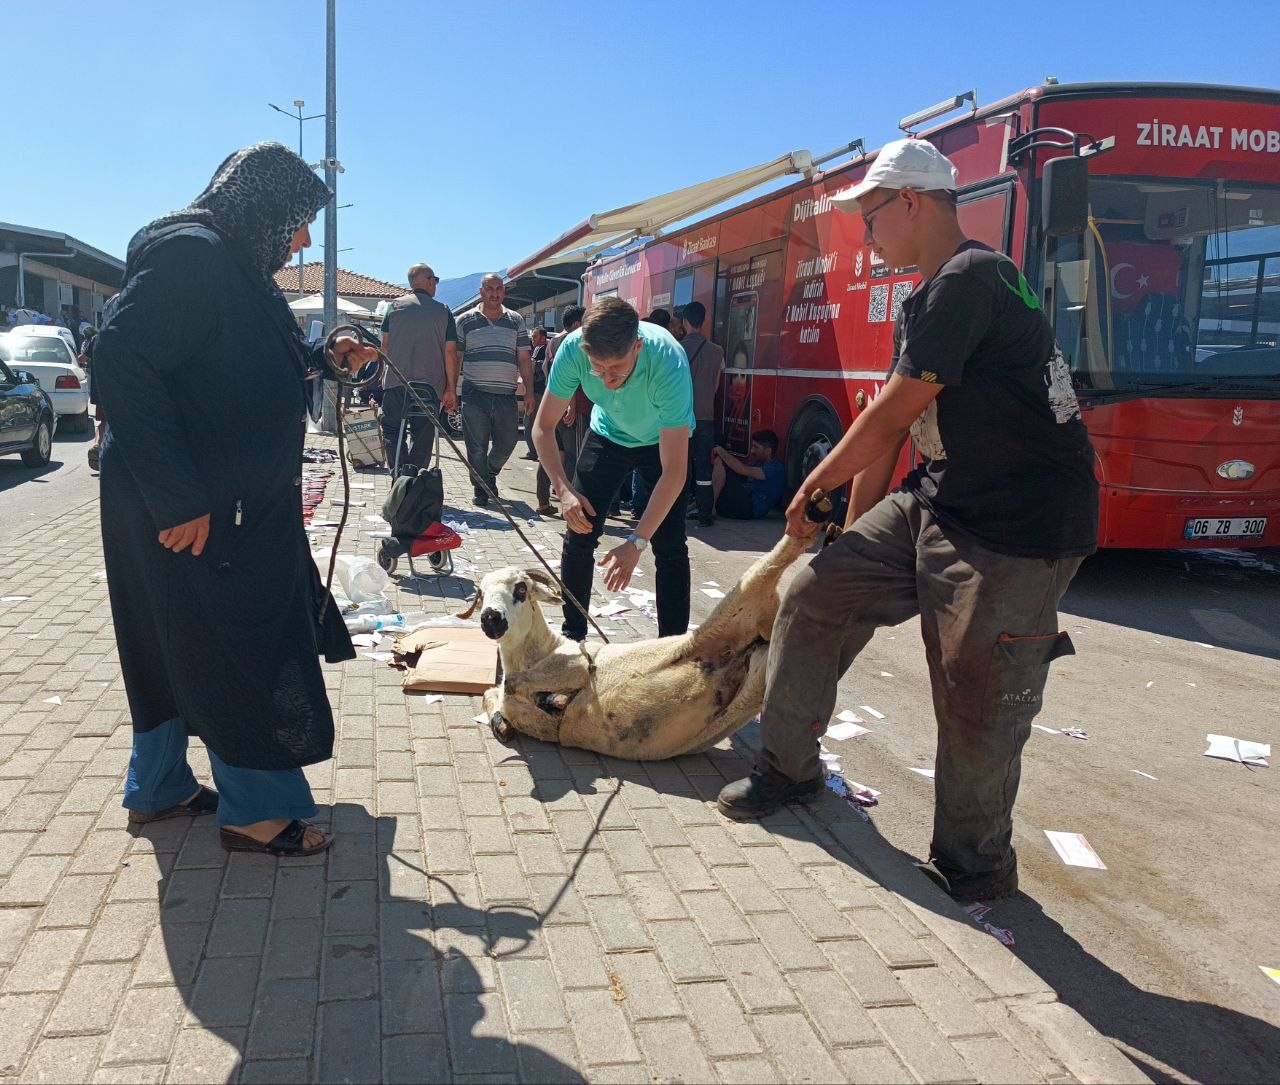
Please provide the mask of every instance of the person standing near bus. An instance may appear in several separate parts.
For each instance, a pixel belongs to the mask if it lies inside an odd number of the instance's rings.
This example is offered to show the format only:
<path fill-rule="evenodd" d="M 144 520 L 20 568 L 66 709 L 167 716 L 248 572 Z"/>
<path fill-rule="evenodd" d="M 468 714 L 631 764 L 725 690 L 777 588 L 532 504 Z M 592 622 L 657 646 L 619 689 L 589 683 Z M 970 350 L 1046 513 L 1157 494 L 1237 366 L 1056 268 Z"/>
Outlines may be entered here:
<path fill-rule="evenodd" d="M 701 302 L 692 301 L 683 306 L 683 321 L 688 330 L 681 342 L 689 361 L 694 391 L 695 428 L 691 442 L 690 454 L 697 517 L 700 527 L 711 527 L 714 522 L 714 499 L 712 481 L 713 464 L 715 396 L 725 369 L 724 350 L 704 335 L 702 329 L 706 319 L 706 308 Z"/>
<path fill-rule="evenodd" d="M 690 606 L 690 570 L 682 496 L 686 485 L 689 436 L 693 425 L 693 393 L 686 356 L 672 336 L 657 325 L 640 322 L 636 309 L 615 296 L 597 299 L 586 311 L 581 328 L 560 342 L 534 428 L 534 442 L 542 465 L 560 497 L 562 515 L 569 530 L 563 543 L 561 577 L 567 590 L 585 608 L 589 605 L 595 552 L 610 504 L 624 479 L 637 467 L 651 492 L 647 508 L 626 541 L 610 550 L 601 563 L 605 586 L 615 592 L 628 586 L 641 553 L 652 543 L 655 553 L 658 636 L 680 635 L 687 630 Z M 580 387 L 593 403 L 589 433 L 580 452 L 572 486 L 567 478 L 555 444 L 554 429 Z M 585 614 L 566 599 L 562 631 L 569 639 L 584 640 L 588 628 Z"/>
<path fill-rule="evenodd" d="M 1096 549 L 1098 508 L 1093 452 L 1053 331 L 1036 297 L 1011 259 L 965 237 L 957 219 L 954 165 L 927 141 L 910 139 L 887 144 L 862 181 L 836 200 L 855 201 L 867 242 L 888 267 L 918 267 L 921 278 L 895 322 L 892 372 L 883 390 L 859 416 L 830 454 L 810 473 L 787 509 L 788 533 L 803 538 L 817 530 L 804 516 L 808 495 L 852 481 L 848 530 L 801 571 L 786 591 L 771 639 L 761 723 L 762 745 L 752 775 L 721 790 L 720 812 L 737 820 L 763 817 L 788 801 L 815 796 L 824 787 L 817 743 L 833 712 L 838 681 L 877 629 L 920 615 L 938 725 L 933 835 L 924 872 L 957 900 L 992 900 L 1017 891 L 1017 863 L 1011 837 L 1021 751 L 1040 708 L 1050 661 L 1074 652 L 1068 635 L 1058 630 L 1057 605 L 1084 557 Z M 884 496 L 908 433 L 924 458 L 896 491 Z"/>

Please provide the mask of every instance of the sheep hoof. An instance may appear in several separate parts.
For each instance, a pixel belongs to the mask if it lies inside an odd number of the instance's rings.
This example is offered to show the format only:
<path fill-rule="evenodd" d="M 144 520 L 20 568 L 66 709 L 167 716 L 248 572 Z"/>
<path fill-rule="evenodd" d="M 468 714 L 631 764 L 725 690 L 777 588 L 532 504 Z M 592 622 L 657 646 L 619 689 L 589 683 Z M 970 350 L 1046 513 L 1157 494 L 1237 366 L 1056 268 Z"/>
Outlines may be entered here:
<path fill-rule="evenodd" d="M 563 713 L 568 706 L 571 698 L 568 693 L 553 693 L 545 692 L 537 695 L 536 701 L 539 709 L 548 713 Z"/>
<path fill-rule="evenodd" d="M 514 745 L 517 732 L 505 719 L 499 712 L 493 712 L 490 717 L 490 723 L 491 731 L 495 739 L 505 746 L 509 747 Z"/>

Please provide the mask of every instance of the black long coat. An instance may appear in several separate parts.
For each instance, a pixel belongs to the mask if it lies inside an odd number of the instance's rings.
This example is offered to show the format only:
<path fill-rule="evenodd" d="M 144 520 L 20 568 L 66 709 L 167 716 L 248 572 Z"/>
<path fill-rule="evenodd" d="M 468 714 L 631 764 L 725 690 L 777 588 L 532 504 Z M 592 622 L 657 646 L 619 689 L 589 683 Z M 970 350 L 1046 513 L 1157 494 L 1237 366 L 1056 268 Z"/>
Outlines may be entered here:
<path fill-rule="evenodd" d="M 176 717 L 230 766 L 283 770 L 321 761 L 332 755 L 334 727 L 318 657 L 323 651 L 331 663 L 354 656 L 349 636 L 331 597 L 321 625 L 315 615 L 324 588 L 310 554 L 301 516 L 300 479 L 305 428 L 303 374 L 311 353 L 297 333 L 281 294 L 252 279 L 219 234 L 200 226 L 164 228 L 130 257 L 129 278 L 95 347 L 94 384 L 109 425 L 101 456 L 101 520 L 108 583 L 121 664 L 135 729 L 144 732 Z M 211 513 L 211 534 L 202 556 L 168 551 L 158 543 L 158 532 Z"/>

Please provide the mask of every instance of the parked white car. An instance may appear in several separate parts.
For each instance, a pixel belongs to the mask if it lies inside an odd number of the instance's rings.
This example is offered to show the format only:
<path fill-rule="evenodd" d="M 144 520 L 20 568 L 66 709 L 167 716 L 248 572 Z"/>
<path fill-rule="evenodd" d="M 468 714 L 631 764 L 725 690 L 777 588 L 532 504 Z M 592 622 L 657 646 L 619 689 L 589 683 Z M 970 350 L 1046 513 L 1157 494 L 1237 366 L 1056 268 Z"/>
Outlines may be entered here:
<path fill-rule="evenodd" d="M 78 350 L 74 334 L 68 328 L 55 325 L 18 325 L 11 329 L 11 334 L 46 337 L 52 335 L 57 335 L 66 342 L 74 356 L 78 356 Z"/>
<path fill-rule="evenodd" d="M 33 375 L 50 398 L 61 425 L 67 426 L 70 432 L 88 432 L 92 426 L 87 373 L 77 362 L 73 347 L 51 329 L 35 335 L 16 329 L 0 336 L 0 360 L 8 363 L 10 369 L 23 370 Z"/>

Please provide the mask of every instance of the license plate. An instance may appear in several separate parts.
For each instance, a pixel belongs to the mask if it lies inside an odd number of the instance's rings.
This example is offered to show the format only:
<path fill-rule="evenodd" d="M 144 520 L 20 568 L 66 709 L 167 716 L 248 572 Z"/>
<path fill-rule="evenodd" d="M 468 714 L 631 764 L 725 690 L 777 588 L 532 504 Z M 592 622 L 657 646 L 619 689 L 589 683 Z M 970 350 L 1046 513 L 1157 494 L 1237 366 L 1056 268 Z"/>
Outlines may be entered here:
<path fill-rule="evenodd" d="M 1253 517 L 1221 518 L 1211 517 L 1209 518 L 1187 518 L 1184 529 L 1184 539 L 1196 541 L 1205 540 L 1236 539 L 1261 537 L 1264 533 L 1268 522 L 1267 517 Z"/>

